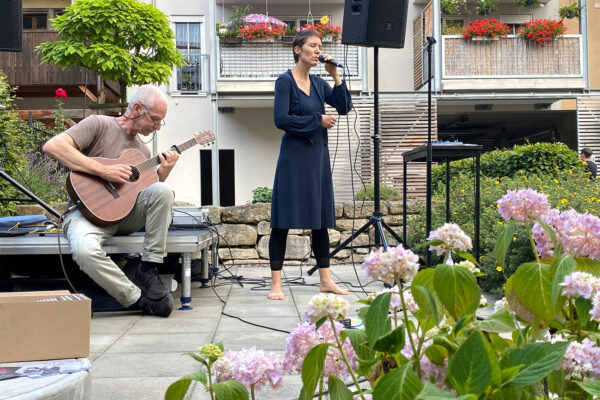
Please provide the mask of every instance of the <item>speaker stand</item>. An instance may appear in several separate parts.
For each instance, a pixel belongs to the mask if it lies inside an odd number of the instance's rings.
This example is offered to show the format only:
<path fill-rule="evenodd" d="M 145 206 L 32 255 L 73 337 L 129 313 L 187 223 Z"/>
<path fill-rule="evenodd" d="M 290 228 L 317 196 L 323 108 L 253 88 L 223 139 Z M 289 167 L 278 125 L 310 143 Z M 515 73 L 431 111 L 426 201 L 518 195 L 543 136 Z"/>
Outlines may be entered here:
<path fill-rule="evenodd" d="M 382 219 L 383 214 L 380 208 L 380 171 L 379 167 L 380 161 L 380 147 L 381 137 L 379 133 L 379 75 L 378 54 L 379 46 L 374 46 L 374 135 L 370 137 L 373 141 L 374 179 L 374 211 L 372 215 L 365 224 L 356 231 L 347 239 L 336 247 L 330 254 L 330 258 L 343 249 L 358 236 L 372 227 L 374 228 L 375 247 L 382 247 L 387 250 L 388 246 L 384 230 L 387 230 L 390 234 L 399 244 L 404 244 L 399 235 L 390 228 Z M 311 276 L 317 269 L 316 265 L 307 272 Z"/>

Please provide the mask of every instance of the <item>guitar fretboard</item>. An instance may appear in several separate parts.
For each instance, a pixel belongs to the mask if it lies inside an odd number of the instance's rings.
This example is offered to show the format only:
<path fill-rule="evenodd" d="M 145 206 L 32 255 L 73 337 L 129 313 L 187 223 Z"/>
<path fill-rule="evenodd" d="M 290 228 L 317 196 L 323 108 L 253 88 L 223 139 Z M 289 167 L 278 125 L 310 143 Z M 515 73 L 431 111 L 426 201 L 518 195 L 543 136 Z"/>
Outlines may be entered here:
<path fill-rule="evenodd" d="M 157 156 L 150 158 L 139 164 L 133 167 L 141 174 L 142 174 L 150 170 L 156 166 L 160 164 L 160 159 L 158 155 Z M 195 137 L 179 145 L 171 147 L 171 150 L 175 150 L 181 153 L 186 150 L 194 146 L 199 143 Z"/>

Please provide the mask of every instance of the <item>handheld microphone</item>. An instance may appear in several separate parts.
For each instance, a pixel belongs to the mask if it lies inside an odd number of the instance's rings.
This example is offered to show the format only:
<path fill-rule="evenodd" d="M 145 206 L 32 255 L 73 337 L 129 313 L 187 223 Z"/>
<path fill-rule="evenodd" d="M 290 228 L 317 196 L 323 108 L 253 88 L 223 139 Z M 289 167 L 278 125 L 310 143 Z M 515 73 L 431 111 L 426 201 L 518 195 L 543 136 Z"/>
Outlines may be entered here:
<path fill-rule="evenodd" d="M 344 66 L 340 63 L 334 60 L 325 60 L 324 56 L 322 55 L 321 54 L 318 58 L 318 60 L 322 63 L 328 63 L 340 68 L 344 68 Z"/>

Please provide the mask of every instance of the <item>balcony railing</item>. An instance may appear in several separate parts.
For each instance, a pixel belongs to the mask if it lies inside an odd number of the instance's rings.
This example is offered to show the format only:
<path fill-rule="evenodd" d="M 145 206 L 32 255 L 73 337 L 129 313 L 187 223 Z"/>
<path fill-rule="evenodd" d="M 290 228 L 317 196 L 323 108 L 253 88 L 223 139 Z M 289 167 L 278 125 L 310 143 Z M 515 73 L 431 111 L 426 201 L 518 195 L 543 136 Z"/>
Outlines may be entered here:
<path fill-rule="evenodd" d="M 548 43 L 543 46 L 525 41 L 514 35 L 510 35 L 506 38 L 498 40 L 465 41 L 461 36 L 443 36 L 443 42 L 442 79 L 491 78 L 582 78 L 583 74 L 581 35 L 566 35 L 562 38 Z"/>
<path fill-rule="evenodd" d="M 76 67 L 64 70 L 52 64 L 41 64 L 41 56 L 35 51 L 35 47 L 40 44 L 49 41 L 55 41 L 57 38 L 57 33 L 52 31 L 45 31 L 43 32 L 23 32 L 22 48 L 22 52 L 0 52 L 0 68 L 7 76 L 8 82 L 14 86 L 41 85 L 77 85 L 85 83 L 87 74 L 87 82 L 95 84 L 97 75 L 93 72 L 85 69 Z"/>
<path fill-rule="evenodd" d="M 245 41 L 238 44 L 220 44 L 220 71 L 219 80 L 239 79 L 250 80 L 272 80 L 288 69 L 293 68 L 294 64 L 292 46 L 279 41 L 267 42 Z M 345 65 L 345 72 L 349 78 L 360 78 L 359 57 L 359 49 L 355 46 L 347 46 L 333 42 L 323 42 L 323 53 L 331 55 Z M 321 63 L 310 71 L 314 74 L 324 76 L 328 75 Z"/>

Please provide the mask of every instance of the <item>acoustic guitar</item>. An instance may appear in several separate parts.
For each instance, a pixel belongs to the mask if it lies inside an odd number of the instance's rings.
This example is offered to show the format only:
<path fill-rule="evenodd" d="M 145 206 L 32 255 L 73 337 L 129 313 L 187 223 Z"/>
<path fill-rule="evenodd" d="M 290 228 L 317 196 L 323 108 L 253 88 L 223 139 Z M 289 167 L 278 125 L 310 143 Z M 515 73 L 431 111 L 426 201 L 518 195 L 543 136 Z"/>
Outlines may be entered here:
<path fill-rule="evenodd" d="M 158 156 L 148 159 L 136 149 L 127 149 L 116 159 L 111 159 L 99 157 L 92 157 L 97 161 L 105 165 L 116 164 L 125 164 L 131 166 L 132 174 L 128 182 L 124 183 L 111 182 L 94 175 L 75 171 L 70 172 L 66 180 L 66 189 L 71 199 L 75 202 L 80 201 L 79 211 L 91 222 L 100 226 L 107 226 L 114 225 L 127 216 L 134 206 L 139 193 L 147 187 L 160 180 L 154 168 L 161 164 Z M 191 139 L 179 145 L 173 145 L 170 149 L 180 153 L 198 144 L 206 145 L 214 141 L 216 137 L 212 131 L 206 130 L 196 135 Z"/>

